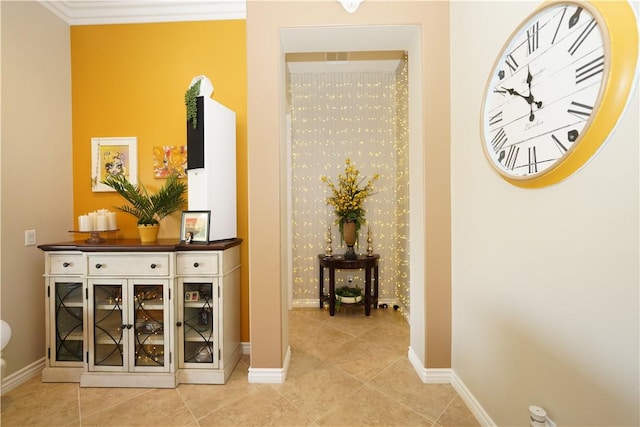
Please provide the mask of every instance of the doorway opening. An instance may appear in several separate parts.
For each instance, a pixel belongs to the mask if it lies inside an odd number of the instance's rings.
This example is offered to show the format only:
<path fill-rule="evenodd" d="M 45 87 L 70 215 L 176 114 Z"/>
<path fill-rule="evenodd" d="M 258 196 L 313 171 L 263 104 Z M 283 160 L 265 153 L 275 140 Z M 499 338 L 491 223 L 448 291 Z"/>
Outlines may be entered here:
<path fill-rule="evenodd" d="M 289 144 L 291 167 L 290 187 L 291 217 L 292 278 L 289 288 L 289 308 L 318 307 L 318 254 L 342 255 L 345 248 L 334 206 L 327 205 L 327 198 L 334 195 L 329 183 L 358 197 L 350 186 L 362 189 L 371 183 L 371 192 L 362 203 L 361 217 L 365 219 L 357 235 L 355 251 L 361 255 L 369 251 L 379 256 L 378 302 L 389 307 L 396 305 L 405 316 L 410 309 L 408 249 L 409 229 L 407 100 L 408 90 L 407 55 L 404 51 L 356 52 L 287 54 L 288 108 L 291 126 Z M 364 272 L 336 271 L 336 287 L 364 288 Z M 354 184 L 346 180 L 348 160 L 350 173 L 357 174 Z M 350 203 L 340 197 L 338 202 L 345 207 Z"/>
<path fill-rule="evenodd" d="M 348 52 L 361 52 L 373 55 L 379 52 L 406 52 L 407 59 L 408 81 L 407 101 L 408 107 L 408 118 L 406 127 L 408 143 L 408 211 L 406 225 L 411 231 L 407 244 L 407 262 L 409 279 L 407 300 L 412 302 L 409 312 L 410 338 L 410 348 L 420 360 L 424 360 L 425 347 L 424 260 L 425 235 L 424 230 L 424 201 L 422 129 L 421 43 L 419 26 L 348 26 L 312 28 L 288 28 L 280 30 L 281 46 L 281 78 L 284 100 L 289 75 L 287 71 L 287 54 L 305 55 L 333 53 L 335 57 L 325 58 L 325 63 L 329 58 L 335 62 L 344 62 Z M 283 170 L 282 180 L 289 196 L 287 212 L 288 217 L 282 223 L 289 224 L 282 241 L 291 242 L 293 237 L 291 189 L 292 176 L 290 126 L 289 113 L 286 109 L 287 102 L 283 102 L 281 112 L 281 135 L 288 135 L 281 142 L 281 153 L 286 166 Z M 282 270 L 288 279 L 289 293 L 289 301 L 282 301 L 291 308 L 293 304 L 293 252 L 289 243 L 288 254 L 284 258 Z"/>

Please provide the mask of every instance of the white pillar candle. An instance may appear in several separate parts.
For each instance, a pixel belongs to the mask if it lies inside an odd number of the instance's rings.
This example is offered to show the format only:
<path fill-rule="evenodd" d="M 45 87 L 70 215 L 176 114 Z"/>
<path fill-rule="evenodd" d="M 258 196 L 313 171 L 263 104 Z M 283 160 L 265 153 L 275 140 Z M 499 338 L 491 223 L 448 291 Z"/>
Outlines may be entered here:
<path fill-rule="evenodd" d="M 108 219 L 106 215 L 104 214 L 98 214 L 96 217 L 96 230 L 100 231 L 104 231 L 108 230 Z"/>
<path fill-rule="evenodd" d="M 78 221 L 79 231 L 83 232 L 90 231 L 90 227 L 89 218 L 87 215 L 81 215 L 78 217 Z"/>
<path fill-rule="evenodd" d="M 116 230 L 117 228 L 116 217 L 116 213 L 114 212 L 108 212 L 107 216 L 108 220 L 108 230 Z"/>
<path fill-rule="evenodd" d="M 97 214 L 96 212 L 92 212 L 88 214 L 89 222 L 89 231 L 95 231 L 97 226 Z"/>

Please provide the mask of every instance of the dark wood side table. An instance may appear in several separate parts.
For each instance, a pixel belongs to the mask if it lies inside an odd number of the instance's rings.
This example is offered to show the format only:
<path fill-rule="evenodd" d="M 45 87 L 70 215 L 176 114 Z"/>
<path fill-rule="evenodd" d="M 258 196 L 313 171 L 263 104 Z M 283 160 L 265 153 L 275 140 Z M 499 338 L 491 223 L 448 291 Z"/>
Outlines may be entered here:
<path fill-rule="evenodd" d="M 319 263 L 319 286 L 320 308 L 323 308 L 324 300 L 324 272 L 325 268 L 329 268 L 329 307 L 330 315 L 334 317 L 335 311 L 335 270 L 358 269 L 365 269 L 365 285 L 364 294 L 365 315 L 369 317 L 372 303 L 377 309 L 379 286 L 379 275 L 378 262 L 380 257 L 377 253 L 370 256 L 366 255 L 357 255 L 357 259 L 345 259 L 343 255 L 336 255 L 329 257 L 322 254 L 318 255 Z M 374 276 L 374 292 L 371 296 L 372 272 Z"/>

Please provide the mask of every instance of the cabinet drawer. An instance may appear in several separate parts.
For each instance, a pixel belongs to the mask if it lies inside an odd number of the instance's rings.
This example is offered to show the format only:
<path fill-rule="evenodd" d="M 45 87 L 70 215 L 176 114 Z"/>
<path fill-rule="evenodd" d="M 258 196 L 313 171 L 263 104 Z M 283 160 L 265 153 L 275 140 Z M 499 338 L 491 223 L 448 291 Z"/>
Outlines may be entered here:
<path fill-rule="evenodd" d="M 170 273 L 170 262 L 168 254 L 162 254 L 108 255 L 103 254 L 99 255 L 88 255 L 88 265 L 89 275 L 94 276 L 111 276 L 115 275 L 130 276 L 168 276 Z"/>
<path fill-rule="evenodd" d="M 177 254 L 177 271 L 178 275 L 212 275 L 219 274 L 220 269 L 219 264 L 220 257 L 218 253 L 214 252 L 208 253 L 199 253 Z"/>
<path fill-rule="evenodd" d="M 83 274 L 84 270 L 83 265 L 83 258 L 82 254 L 53 254 L 49 256 L 50 263 L 49 264 L 49 274 L 55 275 L 60 274 L 70 275 L 68 274 L 78 275 Z"/>

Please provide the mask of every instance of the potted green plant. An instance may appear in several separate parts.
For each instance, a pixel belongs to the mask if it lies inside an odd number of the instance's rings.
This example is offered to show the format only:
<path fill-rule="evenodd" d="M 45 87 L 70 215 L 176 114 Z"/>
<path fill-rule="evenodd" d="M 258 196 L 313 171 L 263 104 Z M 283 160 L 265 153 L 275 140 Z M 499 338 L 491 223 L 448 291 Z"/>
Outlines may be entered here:
<path fill-rule="evenodd" d="M 362 289 L 357 286 L 353 287 L 348 286 L 344 285 L 335 289 L 336 303 L 339 305 L 343 303 L 348 304 L 359 303 L 362 299 Z"/>
<path fill-rule="evenodd" d="M 194 130 L 197 126 L 197 97 L 199 96 L 201 83 L 202 80 L 197 80 L 193 85 L 189 87 L 185 93 L 184 100 L 187 112 L 187 121 L 191 121 Z"/>
<path fill-rule="evenodd" d="M 136 185 L 129 182 L 124 175 L 108 175 L 102 183 L 112 188 L 127 201 L 130 205 L 117 206 L 116 209 L 132 215 L 138 219 L 138 228 L 142 242 L 156 242 L 160 220 L 169 215 L 183 208 L 187 204 L 184 195 L 188 185 L 174 174 L 167 178 L 166 182 L 155 194 L 151 194 L 143 184 Z M 151 236 L 147 236 L 147 231 L 151 231 Z"/>

